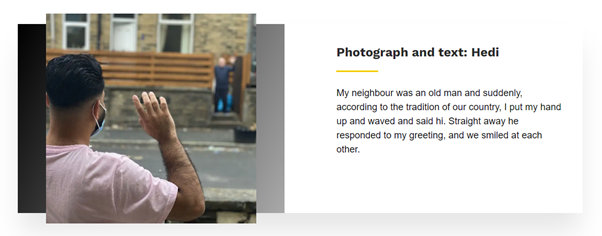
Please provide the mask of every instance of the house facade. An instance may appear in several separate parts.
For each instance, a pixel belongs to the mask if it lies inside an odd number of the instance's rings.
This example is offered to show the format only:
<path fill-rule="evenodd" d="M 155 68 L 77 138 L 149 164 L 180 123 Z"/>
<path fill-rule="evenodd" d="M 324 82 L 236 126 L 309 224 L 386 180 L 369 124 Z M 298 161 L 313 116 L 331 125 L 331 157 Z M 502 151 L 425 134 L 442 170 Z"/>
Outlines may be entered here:
<path fill-rule="evenodd" d="M 216 55 L 216 61 L 219 55 L 241 55 L 251 52 L 254 56 L 255 42 L 255 14 L 250 14 L 46 14 L 46 47 L 56 49 L 125 51 L 136 52 L 168 52 L 191 53 L 211 53 Z"/>

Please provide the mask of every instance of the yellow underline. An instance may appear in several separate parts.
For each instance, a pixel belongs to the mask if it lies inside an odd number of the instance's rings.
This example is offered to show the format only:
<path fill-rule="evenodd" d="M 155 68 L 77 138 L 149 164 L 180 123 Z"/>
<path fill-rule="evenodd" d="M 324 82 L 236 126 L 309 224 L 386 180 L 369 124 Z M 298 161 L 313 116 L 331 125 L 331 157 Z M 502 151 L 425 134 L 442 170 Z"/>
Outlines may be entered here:
<path fill-rule="evenodd" d="M 335 72 L 378 72 L 378 70 L 338 70 Z"/>

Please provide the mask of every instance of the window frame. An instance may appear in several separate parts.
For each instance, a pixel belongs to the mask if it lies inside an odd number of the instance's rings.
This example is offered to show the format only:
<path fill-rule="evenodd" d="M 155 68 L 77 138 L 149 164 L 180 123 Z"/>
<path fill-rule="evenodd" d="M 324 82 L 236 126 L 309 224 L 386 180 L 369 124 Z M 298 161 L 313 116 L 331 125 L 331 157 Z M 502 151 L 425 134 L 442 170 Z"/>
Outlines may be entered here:
<path fill-rule="evenodd" d="M 134 32 L 135 36 L 134 45 L 134 52 L 138 51 L 137 44 L 138 46 L 138 13 L 132 13 L 134 14 L 134 18 L 122 18 L 113 16 L 116 14 L 110 14 L 110 41 L 109 50 L 114 51 L 114 35 L 115 37 L 114 30 L 114 23 L 118 22 L 125 23 L 132 23 L 136 26 L 136 30 Z"/>
<path fill-rule="evenodd" d="M 64 13 L 62 18 L 63 22 L 62 23 L 63 27 L 62 28 L 62 43 L 63 49 L 70 50 L 89 50 L 90 46 L 90 15 L 92 14 L 85 14 L 86 16 L 86 22 L 78 22 L 66 21 L 66 15 L 68 14 Z M 82 27 L 84 27 L 85 31 L 85 37 L 84 48 L 68 48 L 67 45 L 67 28 L 71 26 Z M 71 14 L 82 14 L 80 13 L 68 13 Z"/>
<path fill-rule="evenodd" d="M 187 20 L 179 20 L 167 19 L 169 20 L 162 19 L 162 14 L 158 14 L 157 30 L 156 41 L 156 52 L 162 52 L 160 47 L 161 43 L 160 41 L 161 37 L 161 27 L 164 25 L 189 25 L 190 27 L 190 52 L 184 54 L 192 54 L 194 51 L 194 34 L 195 30 L 194 23 L 194 14 L 189 14 L 191 19 Z"/>

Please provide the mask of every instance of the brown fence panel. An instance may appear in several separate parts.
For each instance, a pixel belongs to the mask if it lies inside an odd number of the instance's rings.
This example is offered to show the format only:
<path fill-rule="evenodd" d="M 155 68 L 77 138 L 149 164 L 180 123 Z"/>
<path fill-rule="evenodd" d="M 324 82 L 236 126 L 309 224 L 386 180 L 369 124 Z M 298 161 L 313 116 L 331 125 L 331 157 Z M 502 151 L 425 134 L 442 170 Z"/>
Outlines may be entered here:
<path fill-rule="evenodd" d="M 237 93 L 236 95 L 232 93 L 233 99 L 236 99 L 235 104 L 233 107 L 236 112 L 238 112 L 239 116 L 242 116 L 242 105 L 244 101 L 245 91 L 247 85 L 250 81 L 251 69 L 252 63 L 251 58 L 252 60 L 252 53 L 247 53 L 246 55 L 240 56 L 224 54 L 220 55 L 226 59 L 227 59 L 227 63 L 230 64 L 229 59 L 232 56 L 237 56 L 237 61 L 242 61 L 241 66 L 241 76 L 240 80 L 236 80 L 235 76 L 235 72 L 230 72 L 229 77 L 230 84 L 231 84 L 233 89 L 233 93 Z"/>
<path fill-rule="evenodd" d="M 85 53 L 93 55 L 101 64 L 106 85 L 148 86 L 194 87 L 201 88 L 212 88 L 214 75 L 213 72 L 214 60 L 212 54 L 191 54 L 169 53 L 141 52 L 87 51 L 82 51 L 51 49 L 46 49 L 46 60 L 47 64 L 53 58 L 66 54 L 74 54 Z"/>
<path fill-rule="evenodd" d="M 252 63 L 251 58 L 252 60 L 252 55 L 251 53 L 247 53 L 246 55 L 242 57 L 243 59 L 242 67 L 241 90 L 240 103 L 240 108 L 239 115 L 241 120 L 242 120 L 242 116 L 244 111 L 242 110 L 244 106 L 243 105 L 244 103 L 246 87 L 250 81 L 251 69 Z"/>

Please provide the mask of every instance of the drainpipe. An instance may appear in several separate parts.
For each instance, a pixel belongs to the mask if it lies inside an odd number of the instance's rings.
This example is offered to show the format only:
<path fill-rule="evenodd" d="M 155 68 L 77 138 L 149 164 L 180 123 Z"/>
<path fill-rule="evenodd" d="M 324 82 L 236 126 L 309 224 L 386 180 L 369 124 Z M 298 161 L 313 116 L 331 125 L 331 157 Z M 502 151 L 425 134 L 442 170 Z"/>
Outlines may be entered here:
<path fill-rule="evenodd" d="M 51 29 L 51 48 L 55 48 L 55 18 L 54 20 L 55 14 L 49 14 L 51 15 L 50 19 Z"/>
<path fill-rule="evenodd" d="M 102 29 L 102 14 L 98 14 L 98 29 L 97 42 L 96 49 L 99 50 L 100 50 L 100 44 Z"/>

